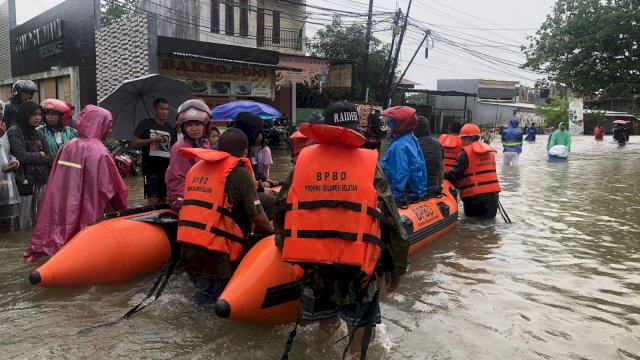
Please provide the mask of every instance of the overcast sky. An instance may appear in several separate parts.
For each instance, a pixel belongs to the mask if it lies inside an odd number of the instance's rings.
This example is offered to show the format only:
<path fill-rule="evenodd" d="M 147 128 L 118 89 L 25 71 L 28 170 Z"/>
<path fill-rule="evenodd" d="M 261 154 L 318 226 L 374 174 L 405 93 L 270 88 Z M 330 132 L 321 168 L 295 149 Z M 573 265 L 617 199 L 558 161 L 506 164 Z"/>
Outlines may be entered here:
<path fill-rule="evenodd" d="M 477 78 L 519 81 L 523 84 L 531 85 L 540 75 L 519 70 L 514 65 L 524 63 L 524 58 L 520 53 L 518 46 L 526 43 L 525 36 L 534 34 L 551 10 L 555 0 L 414 0 L 409 14 L 420 27 L 431 29 L 437 38 L 430 42 L 429 59 L 424 59 L 424 48 L 419 51 L 415 61 L 405 77 L 420 84 L 420 88 L 436 89 L 436 79 Z M 328 8 L 358 13 L 366 13 L 368 6 L 368 0 L 307 0 L 307 4 L 322 7 L 326 9 L 309 8 L 309 21 L 315 23 L 327 23 L 332 13 Z M 65 0 L 17 0 L 17 22 L 21 23 Z M 423 37 L 419 30 L 411 27 L 403 46 L 400 65 L 403 70 Z M 374 12 L 393 12 L 398 5 L 406 12 L 408 0 L 374 0 Z M 392 32 L 388 29 L 391 15 L 379 15 L 374 18 L 379 21 L 375 26 L 375 36 L 385 41 L 390 41 Z M 311 37 L 322 25 L 307 24 L 307 36 Z M 344 23 L 365 22 L 365 17 L 345 18 Z M 477 53 L 472 55 L 463 51 L 459 47 Z M 477 57 L 489 57 L 490 64 Z"/>

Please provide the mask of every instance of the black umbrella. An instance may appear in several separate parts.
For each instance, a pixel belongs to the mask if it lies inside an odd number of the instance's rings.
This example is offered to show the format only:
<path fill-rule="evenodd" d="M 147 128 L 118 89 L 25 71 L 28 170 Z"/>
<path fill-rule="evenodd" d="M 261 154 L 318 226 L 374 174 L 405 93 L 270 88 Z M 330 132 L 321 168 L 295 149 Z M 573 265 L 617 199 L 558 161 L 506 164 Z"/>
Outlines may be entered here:
<path fill-rule="evenodd" d="M 169 123 L 174 126 L 178 107 L 186 100 L 193 98 L 193 95 L 184 82 L 156 74 L 152 74 L 138 78 L 125 81 L 114 91 L 99 102 L 100 106 L 110 111 L 113 116 L 113 128 L 111 137 L 118 139 L 127 140 L 131 138 L 138 123 L 144 119 L 153 117 L 153 101 L 158 98 L 166 98 L 170 106 Z"/>

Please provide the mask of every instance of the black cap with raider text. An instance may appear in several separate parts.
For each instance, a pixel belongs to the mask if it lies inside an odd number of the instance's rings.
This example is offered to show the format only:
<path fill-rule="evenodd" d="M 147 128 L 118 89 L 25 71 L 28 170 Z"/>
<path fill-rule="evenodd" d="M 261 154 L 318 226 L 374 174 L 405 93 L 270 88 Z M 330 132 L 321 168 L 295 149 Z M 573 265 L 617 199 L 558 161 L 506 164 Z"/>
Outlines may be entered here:
<path fill-rule="evenodd" d="M 360 132 L 364 131 L 359 122 L 359 117 L 356 106 L 348 102 L 335 102 L 328 107 L 323 114 L 324 118 L 324 124 L 327 125 L 343 127 Z"/>

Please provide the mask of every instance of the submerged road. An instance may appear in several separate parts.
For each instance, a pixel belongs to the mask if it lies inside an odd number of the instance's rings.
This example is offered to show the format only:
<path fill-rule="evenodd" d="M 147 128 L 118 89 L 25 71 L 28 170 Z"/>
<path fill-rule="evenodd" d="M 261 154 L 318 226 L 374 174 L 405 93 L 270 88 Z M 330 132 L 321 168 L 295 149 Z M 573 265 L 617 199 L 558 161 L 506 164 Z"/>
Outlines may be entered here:
<path fill-rule="evenodd" d="M 575 137 L 569 163 L 551 163 L 546 160 L 545 135 L 533 144 L 525 143 L 519 167 L 506 168 L 499 164 L 498 170 L 502 188 L 501 200 L 514 224 L 505 224 L 500 217 L 490 223 L 467 219 L 462 215 L 456 230 L 411 256 L 411 270 L 394 294 L 381 294 L 383 320 L 368 356 L 375 359 L 640 359 L 640 138 L 633 136 L 629 145 L 621 149 L 609 139 L 596 143 L 592 137 Z M 196 311 L 191 302 L 192 287 L 185 275 L 174 275 L 161 299 L 129 320 L 83 335 L 75 335 L 79 329 L 117 319 L 144 297 L 158 274 L 152 274 L 120 285 L 64 289 L 43 289 L 29 285 L 27 276 L 37 266 L 21 261 L 30 236 L 26 231 L 0 235 L 0 359 L 114 359 L 280 359 L 291 325 L 271 327 L 234 323 L 217 318 L 213 312 Z M 290 359 L 339 359 L 346 343 L 334 343 L 347 334 L 344 326 L 332 334 L 314 324 L 299 329 Z M 290 166 L 285 154 L 275 154 L 274 178 L 284 179 Z M 132 206 L 143 203 L 140 177 L 129 179 Z M 498 157 L 501 163 L 501 145 L 494 139 Z"/>

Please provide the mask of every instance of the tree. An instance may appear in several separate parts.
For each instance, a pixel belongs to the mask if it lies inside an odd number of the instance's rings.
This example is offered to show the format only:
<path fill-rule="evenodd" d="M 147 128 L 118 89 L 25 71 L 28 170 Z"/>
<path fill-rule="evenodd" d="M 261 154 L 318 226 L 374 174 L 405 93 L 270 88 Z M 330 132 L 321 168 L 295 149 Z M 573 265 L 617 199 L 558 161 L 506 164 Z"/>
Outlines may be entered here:
<path fill-rule="evenodd" d="M 435 108 L 436 106 L 436 96 L 430 96 L 426 94 L 422 93 L 418 93 L 416 94 L 412 94 L 407 96 L 406 99 L 406 103 L 408 104 L 419 105 L 427 105 L 431 107 L 431 108 Z"/>
<path fill-rule="evenodd" d="M 545 126 L 552 126 L 556 127 L 560 122 L 567 122 L 568 118 L 568 110 L 569 102 L 567 99 L 554 96 L 550 97 L 548 101 L 537 105 L 534 111 L 537 115 L 541 116 L 544 120 Z"/>
<path fill-rule="evenodd" d="M 550 73 L 555 80 L 569 87 L 576 93 L 583 96 L 620 97 L 628 98 L 640 92 L 640 5 L 638 0 L 557 0 L 552 13 L 546 19 L 534 36 L 529 38 L 530 45 L 522 48 L 527 60 L 522 67 Z"/>
<path fill-rule="evenodd" d="M 107 2 L 101 1 L 101 26 L 106 27 L 119 22 L 128 18 L 132 16 L 136 7 L 138 3 L 138 0 L 121 0 L 121 3 L 115 2 Z"/>
<path fill-rule="evenodd" d="M 318 31 L 309 43 L 307 47 L 311 56 L 325 57 L 334 60 L 345 60 L 353 63 L 352 85 L 352 89 L 360 89 L 363 80 L 362 75 L 365 52 L 365 44 L 366 26 L 359 24 L 353 24 L 349 26 L 343 25 L 339 16 L 335 16 L 331 25 L 327 25 L 324 29 Z M 384 44 L 378 39 L 371 37 L 368 70 L 368 80 L 370 89 L 369 98 L 377 98 L 380 91 L 379 84 L 381 84 L 383 76 L 383 70 L 390 45 Z M 343 93 L 343 95 L 354 96 L 351 90 L 349 94 Z"/>

